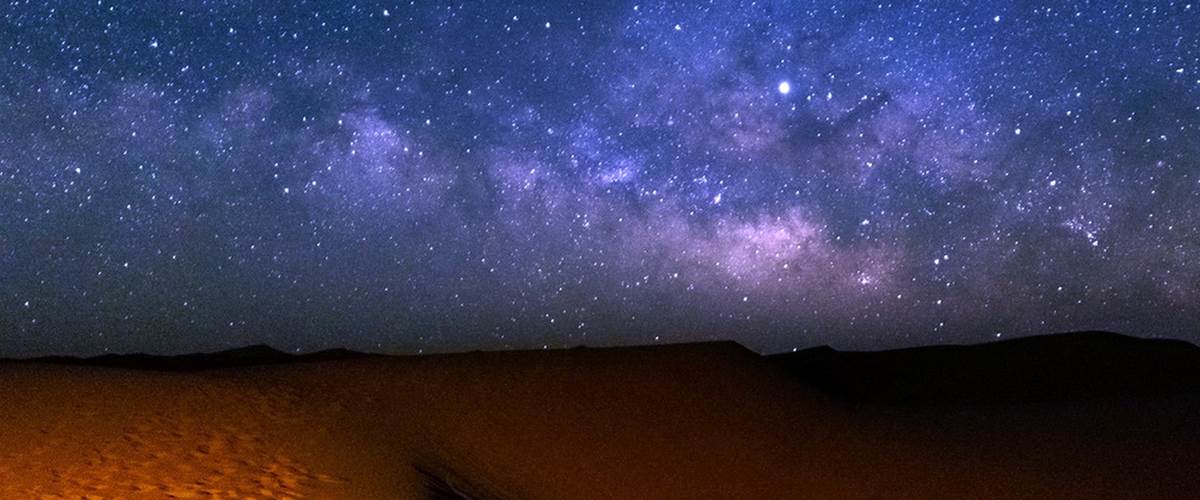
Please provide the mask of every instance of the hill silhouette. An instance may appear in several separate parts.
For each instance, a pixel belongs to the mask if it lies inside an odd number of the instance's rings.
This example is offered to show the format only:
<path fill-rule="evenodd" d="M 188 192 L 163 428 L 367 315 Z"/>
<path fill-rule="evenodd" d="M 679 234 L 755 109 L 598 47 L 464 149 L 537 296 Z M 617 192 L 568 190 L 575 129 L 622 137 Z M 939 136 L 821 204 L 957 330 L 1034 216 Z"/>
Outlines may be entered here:
<path fill-rule="evenodd" d="M 1169 393 L 1200 392 L 1200 347 L 1183 341 L 1137 338 L 1109 332 L 1086 331 L 1019 338 L 975 345 L 942 345 L 883 351 L 839 351 L 826 346 L 767 357 L 806 384 L 848 402 L 896 405 L 1007 403 L 1136 396 Z"/>
<path fill-rule="evenodd" d="M 207 353 L 197 353 L 178 355 L 153 355 L 141 353 L 121 354 L 108 354 L 87 358 L 63 356 L 53 356 L 18 360 L 24 362 L 95 366 L 162 371 L 192 371 L 286 363 L 350 359 L 375 356 L 377 355 L 342 349 L 333 349 L 301 354 L 289 354 L 266 345 L 259 344 L 239 348 Z"/>

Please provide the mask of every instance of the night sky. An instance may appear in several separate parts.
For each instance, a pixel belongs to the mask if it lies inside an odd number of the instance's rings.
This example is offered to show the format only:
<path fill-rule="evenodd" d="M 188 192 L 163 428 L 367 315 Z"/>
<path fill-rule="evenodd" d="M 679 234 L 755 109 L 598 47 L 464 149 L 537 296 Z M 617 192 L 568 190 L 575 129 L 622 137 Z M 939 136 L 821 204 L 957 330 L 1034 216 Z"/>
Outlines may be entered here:
<path fill-rule="evenodd" d="M 933 2 L 683 2 L 393 3 L 91 0 L 87 2 L 8 2 L 0 12 L 0 355 L 209 350 L 264 342 L 287 350 L 345 347 L 400 353 L 733 339 L 764 353 L 823 344 L 864 349 L 995 339 L 1084 328 L 1200 341 L 1200 6 L 1185 2 L 1111 3 L 1069 2 L 1043 8 L 1024 2 L 985 2 L 966 9 Z"/>

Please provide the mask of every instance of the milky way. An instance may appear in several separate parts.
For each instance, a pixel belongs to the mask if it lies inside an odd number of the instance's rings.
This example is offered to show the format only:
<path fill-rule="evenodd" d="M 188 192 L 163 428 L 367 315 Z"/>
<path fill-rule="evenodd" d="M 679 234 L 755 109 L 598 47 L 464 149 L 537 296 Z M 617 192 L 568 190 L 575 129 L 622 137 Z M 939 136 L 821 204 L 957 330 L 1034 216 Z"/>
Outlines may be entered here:
<path fill-rule="evenodd" d="M 1090 329 L 1200 341 L 1200 4 L 1074 2 L 1044 9 L 1021 2 L 990 2 L 969 8 L 930 3 L 789 2 L 468 4 L 202 1 L 9 2 L 0 13 L 0 355 L 215 349 L 260 342 L 300 350 L 337 346 L 394 352 L 662 343 L 730 338 L 765 352 L 827 344 L 845 348 L 878 348 Z"/>

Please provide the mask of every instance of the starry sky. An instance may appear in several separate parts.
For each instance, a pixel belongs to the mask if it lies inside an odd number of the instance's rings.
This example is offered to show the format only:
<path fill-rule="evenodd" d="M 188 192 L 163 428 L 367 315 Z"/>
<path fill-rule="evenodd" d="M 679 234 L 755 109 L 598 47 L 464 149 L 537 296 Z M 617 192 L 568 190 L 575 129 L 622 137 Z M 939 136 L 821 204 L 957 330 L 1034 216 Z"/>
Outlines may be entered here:
<path fill-rule="evenodd" d="M 1200 13 L 1190 2 L 985 2 L 966 7 L 937 2 L 489 2 L 11 1 L 0 8 L 0 355 L 207 350 L 264 342 L 289 351 L 337 347 L 401 353 L 655 343 L 731 339 L 765 353 L 826 344 L 842 348 L 873 349 L 1089 329 L 1200 341 Z"/>

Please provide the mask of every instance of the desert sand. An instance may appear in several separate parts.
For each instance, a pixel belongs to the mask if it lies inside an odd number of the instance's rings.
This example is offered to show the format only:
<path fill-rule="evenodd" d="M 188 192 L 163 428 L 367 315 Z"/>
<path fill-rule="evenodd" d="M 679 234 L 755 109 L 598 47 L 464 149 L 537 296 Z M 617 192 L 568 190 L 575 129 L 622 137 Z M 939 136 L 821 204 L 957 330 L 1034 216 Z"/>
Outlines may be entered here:
<path fill-rule="evenodd" d="M 979 408 L 887 409 L 846 404 L 806 385 L 762 357 L 731 343 L 655 347 L 468 354 L 406 358 L 372 357 L 179 372 L 21 362 L 0 362 L 0 498 L 447 498 L 446 491 L 468 498 L 1130 498 L 1186 498 L 1199 489 L 1195 397 L 1184 395 Z"/>

